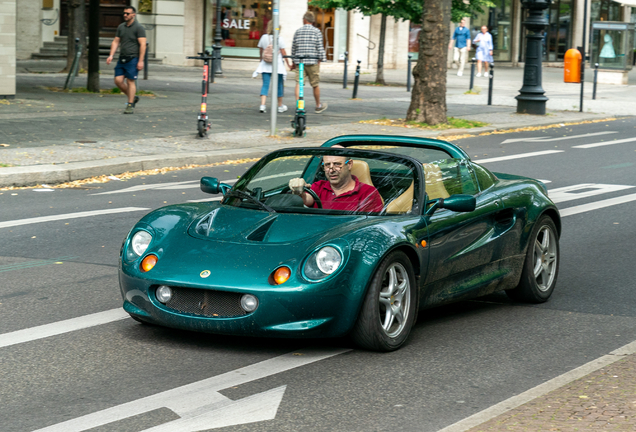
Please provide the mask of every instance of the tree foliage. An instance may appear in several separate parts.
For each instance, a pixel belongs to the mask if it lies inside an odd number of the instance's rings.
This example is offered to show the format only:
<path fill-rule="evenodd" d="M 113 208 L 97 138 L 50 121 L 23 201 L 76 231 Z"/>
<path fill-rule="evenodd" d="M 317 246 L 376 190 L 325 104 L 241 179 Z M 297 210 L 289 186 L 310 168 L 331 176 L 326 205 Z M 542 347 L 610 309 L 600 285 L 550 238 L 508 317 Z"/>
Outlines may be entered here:
<path fill-rule="evenodd" d="M 402 20 L 409 20 L 414 24 L 421 24 L 423 13 L 423 6 L 424 2 L 421 0 L 310 0 L 309 5 L 321 8 L 341 8 L 347 10 L 357 10 L 365 15 L 384 14 Z M 456 23 L 463 17 L 469 17 L 474 14 L 480 13 L 484 13 L 486 8 L 495 7 L 495 4 L 490 0 L 469 0 L 467 3 L 462 0 L 452 0 L 451 13 L 451 20 Z"/>

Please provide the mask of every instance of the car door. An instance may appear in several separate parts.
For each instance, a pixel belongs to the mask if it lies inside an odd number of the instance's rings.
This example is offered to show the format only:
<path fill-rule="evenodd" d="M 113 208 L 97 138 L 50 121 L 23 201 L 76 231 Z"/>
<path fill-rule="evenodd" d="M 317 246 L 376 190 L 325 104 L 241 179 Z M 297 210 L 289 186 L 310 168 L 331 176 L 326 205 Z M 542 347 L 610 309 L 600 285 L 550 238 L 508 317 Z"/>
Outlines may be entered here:
<path fill-rule="evenodd" d="M 493 262 L 497 261 L 499 244 L 497 233 L 502 207 L 501 199 L 495 194 L 489 191 L 480 191 L 469 161 L 454 159 L 425 164 L 427 175 L 426 191 L 430 199 L 444 198 L 456 194 L 470 194 L 476 198 L 476 209 L 471 212 L 456 212 L 446 209 L 439 209 L 427 217 L 429 258 L 429 265 L 425 283 L 428 302 L 437 303 L 455 299 L 463 296 L 474 290 L 489 286 L 503 275 Z"/>

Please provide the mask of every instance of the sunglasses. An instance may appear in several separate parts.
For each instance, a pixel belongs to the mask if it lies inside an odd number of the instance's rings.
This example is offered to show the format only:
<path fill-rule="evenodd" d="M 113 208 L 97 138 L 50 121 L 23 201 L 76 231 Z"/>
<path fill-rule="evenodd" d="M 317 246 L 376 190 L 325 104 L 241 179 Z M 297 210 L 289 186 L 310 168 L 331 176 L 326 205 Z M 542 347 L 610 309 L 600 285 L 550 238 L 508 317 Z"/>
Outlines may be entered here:
<path fill-rule="evenodd" d="M 126 13 L 124 12 L 123 14 L 124 16 L 133 14 L 135 13 Z"/>

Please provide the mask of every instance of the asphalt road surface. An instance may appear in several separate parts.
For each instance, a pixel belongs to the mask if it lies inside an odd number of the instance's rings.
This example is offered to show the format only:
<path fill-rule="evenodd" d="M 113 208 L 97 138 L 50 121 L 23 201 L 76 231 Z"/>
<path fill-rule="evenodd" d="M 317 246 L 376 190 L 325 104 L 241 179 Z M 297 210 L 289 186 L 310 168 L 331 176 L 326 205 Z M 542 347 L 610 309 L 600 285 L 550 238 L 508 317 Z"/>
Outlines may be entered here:
<path fill-rule="evenodd" d="M 281 340 L 215 336 L 141 325 L 123 314 L 117 278 L 117 260 L 122 239 L 137 220 L 151 209 L 174 203 L 211 198 L 198 189 L 198 179 L 205 174 L 232 181 L 246 171 L 248 164 L 171 172 L 73 189 L 0 191 L 0 430 L 5 431 L 182 431 L 209 430 L 246 431 L 436 431 L 586 363 L 636 339 L 636 314 L 634 248 L 636 241 L 636 137 L 636 118 L 600 123 L 463 139 L 457 142 L 489 170 L 524 175 L 544 180 L 563 215 L 560 274 L 552 300 L 542 305 L 512 304 L 503 293 L 422 312 L 407 344 L 397 352 L 382 354 L 353 349 L 346 340 Z"/>

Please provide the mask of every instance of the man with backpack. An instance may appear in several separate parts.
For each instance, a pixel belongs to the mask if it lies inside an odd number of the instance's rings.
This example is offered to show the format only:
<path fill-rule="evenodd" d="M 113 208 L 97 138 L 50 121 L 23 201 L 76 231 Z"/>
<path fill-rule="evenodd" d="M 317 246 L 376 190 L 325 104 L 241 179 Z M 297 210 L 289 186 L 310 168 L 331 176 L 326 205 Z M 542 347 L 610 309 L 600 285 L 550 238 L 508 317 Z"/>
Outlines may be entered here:
<path fill-rule="evenodd" d="M 292 47 L 292 53 L 294 63 L 293 70 L 300 61 L 295 56 L 305 56 L 314 57 L 314 59 L 304 59 L 304 72 L 306 77 L 313 89 L 314 96 L 316 103 L 315 113 L 321 113 L 327 109 L 328 105 L 320 102 L 320 91 L 319 87 L 320 77 L 319 70 L 321 61 L 326 61 L 326 54 L 324 49 L 322 33 L 313 24 L 315 21 L 315 16 L 311 11 L 307 11 L 303 17 L 303 26 L 296 31 L 294 35 Z M 296 89 L 296 99 L 298 99 L 299 91 L 299 77 L 298 75 Z"/>
<path fill-rule="evenodd" d="M 269 20 L 267 27 L 267 34 L 264 34 L 259 41 L 258 46 L 260 50 L 260 55 L 261 61 L 256 71 L 254 72 L 253 77 L 260 73 L 262 77 L 263 83 L 260 94 L 261 103 L 260 108 L 261 113 L 266 113 L 266 101 L 269 90 L 273 68 L 274 55 L 273 50 L 273 21 Z M 284 86 L 283 86 L 287 71 L 283 62 L 283 58 L 286 54 L 284 41 L 279 37 L 278 44 L 279 49 L 278 62 L 278 112 L 282 113 L 288 110 L 287 106 L 283 104 Z M 292 68 L 288 59 L 285 59 L 289 67 Z"/>

